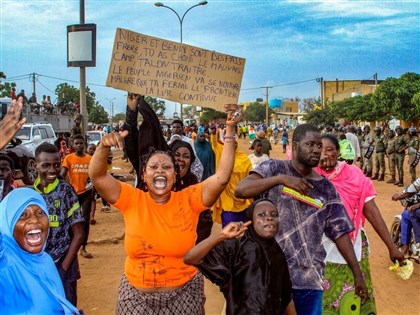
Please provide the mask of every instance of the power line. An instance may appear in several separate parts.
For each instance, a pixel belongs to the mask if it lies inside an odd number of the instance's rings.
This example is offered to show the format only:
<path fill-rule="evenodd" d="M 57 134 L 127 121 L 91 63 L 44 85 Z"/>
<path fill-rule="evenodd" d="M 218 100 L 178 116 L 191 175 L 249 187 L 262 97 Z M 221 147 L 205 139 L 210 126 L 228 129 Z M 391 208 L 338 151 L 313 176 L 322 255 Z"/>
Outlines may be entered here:
<path fill-rule="evenodd" d="M 37 80 L 36 81 L 47 90 L 52 93 L 56 93 L 47 87 L 37 78 Z"/>
<path fill-rule="evenodd" d="M 241 89 L 241 91 L 254 90 L 264 88 L 273 88 L 277 87 L 286 86 L 295 85 L 309 82 L 314 81 L 316 81 L 316 77 L 315 79 L 312 79 L 301 81 L 289 83 L 280 84 L 276 85 L 268 86 L 257 87 L 253 88 Z"/>
<path fill-rule="evenodd" d="M 65 82 L 80 83 L 80 81 L 67 79 L 56 77 L 46 75 L 35 73 L 38 76 L 46 77 L 46 78 L 63 81 Z M 14 81 L 24 79 L 27 77 L 29 78 L 32 76 L 32 72 L 31 74 L 22 75 L 4 79 L 4 81 Z M 91 86 L 96 86 L 105 87 L 107 86 L 103 84 L 91 83 L 88 82 L 87 84 Z"/>
<path fill-rule="evenodd" d="M 52 79 L 64 81 L 76 83 L 80 83 L 80 81 L 74 80 L 65 79 L 56 77 L 48 76 L 49 75 L 38 74 L 38 76 L 41 76 Z M 91 83 L 88 82 L 87 84 L 92 86 L 96 86 L 105 87 L 107 86 L 103 84 Z"/>
<path fill-rule="evenodd" d="M 26 75 L 21 75 L 10 78 L 3 79 L 6 81 L 18 80 L 23 79 L 28 77 L 28 78 L 32 75 L 30 74 L 24 74 Z"/>

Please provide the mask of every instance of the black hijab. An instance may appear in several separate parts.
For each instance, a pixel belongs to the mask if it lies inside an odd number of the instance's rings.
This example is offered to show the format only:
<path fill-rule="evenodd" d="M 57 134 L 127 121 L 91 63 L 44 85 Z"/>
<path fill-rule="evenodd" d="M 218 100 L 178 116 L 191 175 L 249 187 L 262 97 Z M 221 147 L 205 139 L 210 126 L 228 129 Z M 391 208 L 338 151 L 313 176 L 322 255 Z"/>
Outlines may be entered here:
<path fill-rule="evenodd" d="M 198 183 L 198 179 L 197 178 L 191 171 L 191 166 L 195 160 L 195 154 L 190 144 L 184 141 L 180 140 L 175 140 L 177 141 L 172 142 L 169 147 L 171 151 L 175 154 L 175 152 L 178 148 L 183 147 L 187 148 L 189 150 L 190 154 L 190 158 L 191 160 L 190 165 L 185 176 L 181 177 L 181 181 L 177 186 L 177 190 L 182 190 L 182 189 Z"/>

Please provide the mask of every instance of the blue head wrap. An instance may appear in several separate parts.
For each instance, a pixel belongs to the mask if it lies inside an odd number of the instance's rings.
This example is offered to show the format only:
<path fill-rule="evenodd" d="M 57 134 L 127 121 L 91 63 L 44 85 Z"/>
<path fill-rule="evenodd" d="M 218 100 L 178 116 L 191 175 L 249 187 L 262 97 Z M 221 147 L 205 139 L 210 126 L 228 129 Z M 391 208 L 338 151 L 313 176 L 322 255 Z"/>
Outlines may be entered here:
<path fill-rule="evenodd" d="M 19 188 L 11 191 L 0 204 L 0 306 L 1 314 L 79 314 L 79 310 L 66 300 L 62 283 L 56 267 L 51 257 L 44 251 L 46 243 L 39 253 L 33 254 L 28 252 L 21 248 L 14 238 L 15 225 L 27 207 L 31 205 L 39 206 L 48 217 L 48 212 L 46 204 L 42 196 L 30 188 Z"/>

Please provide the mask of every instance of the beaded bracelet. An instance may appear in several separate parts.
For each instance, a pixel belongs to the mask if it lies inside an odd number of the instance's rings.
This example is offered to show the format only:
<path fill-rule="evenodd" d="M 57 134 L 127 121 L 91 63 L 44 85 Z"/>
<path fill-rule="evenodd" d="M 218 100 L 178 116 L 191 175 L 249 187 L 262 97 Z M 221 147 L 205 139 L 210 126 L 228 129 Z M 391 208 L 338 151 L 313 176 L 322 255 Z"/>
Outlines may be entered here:
<path fill-rule="evenodd" d="M 236 136 L 224 136 L 223 139 L 235 139 L 236 141 Z"/>

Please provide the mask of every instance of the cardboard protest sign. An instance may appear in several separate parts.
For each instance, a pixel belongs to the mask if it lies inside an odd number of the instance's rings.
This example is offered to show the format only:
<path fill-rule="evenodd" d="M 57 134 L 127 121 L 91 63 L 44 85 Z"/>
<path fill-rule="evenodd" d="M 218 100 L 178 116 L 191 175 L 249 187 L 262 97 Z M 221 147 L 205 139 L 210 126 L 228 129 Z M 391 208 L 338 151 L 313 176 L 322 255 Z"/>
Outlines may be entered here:
<path fill-rule="evenodd" d="M 245 59 L 224 54 L 137 33 L 125 29 L 117 28 L 109 72 L 106 85 L 133 93 L 152 96 L 186 104 L 213 108 L 219 110 L 223 110 L 223 104 L 238 103 L 239 94 L 245 63 Z"/>

